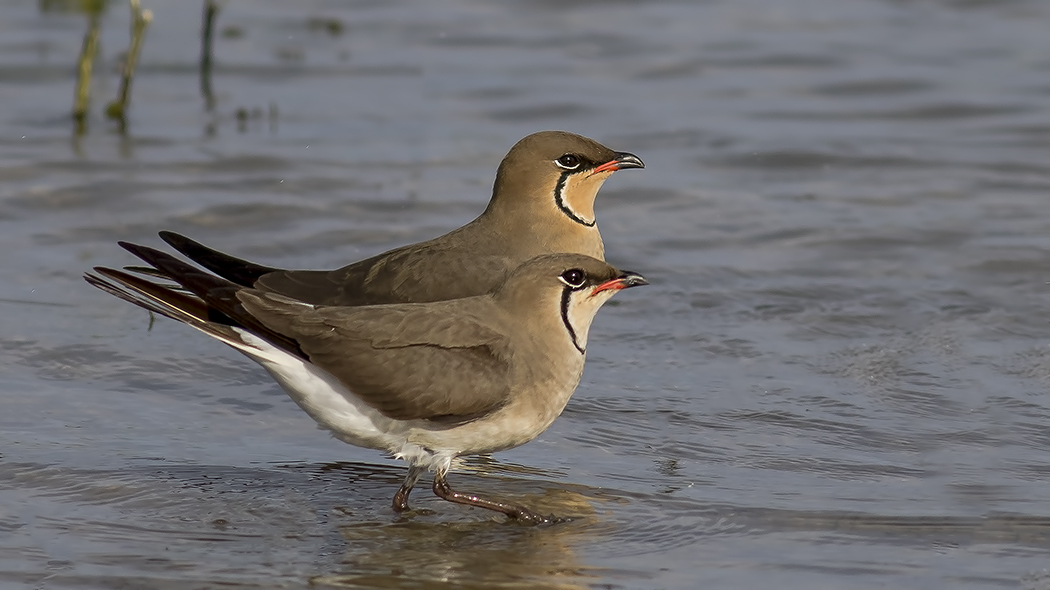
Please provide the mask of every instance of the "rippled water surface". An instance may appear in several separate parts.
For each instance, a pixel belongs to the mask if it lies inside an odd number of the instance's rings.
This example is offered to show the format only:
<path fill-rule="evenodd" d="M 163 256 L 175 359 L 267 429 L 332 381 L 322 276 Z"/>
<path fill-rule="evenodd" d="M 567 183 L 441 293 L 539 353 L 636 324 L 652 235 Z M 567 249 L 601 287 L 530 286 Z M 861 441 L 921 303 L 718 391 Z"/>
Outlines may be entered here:
<path fill-rule="evenodd" d="M 227 2 L 218 16 L 210 109 L 198 81 L 200 3 L 144 0 L 156 16 L 147 35 L 125 133 L 99 113 L 117 91 L 117 66 L 128 41 L 126 5 L 112 3 L 103 16 L 91 115 L 81 136 L 70 122 L 75 60 L 88 22 L 85 14 L 47 2 L 4 2 L 0 16 L 0 588 L 763 588 L 1050 588 L 1050 14 L 1042 0 L 825 0 L 672 2 Z M 416 491 L 416 512 L 398 518 L 388 508 L 404 466 L 329 438 L 254 364 L 183 325 L 157 320 L 84 284 L 80 274 L 92 265 L 132 263 L 116 239 L 159 245 L 157 230 L 172 229 L 241 256 L 275 266 L 329 268 L 455 228 L 484 209 L 496 165 L 513 142 L 533 130 L 572 130 L 643 157 L 648 168 L 614 175 L 600 194 L 597 210 L 611 263 L 646 274 L 652 286 L 623 293 L 598 314 L 583 382 L 563 416 L 543 436 L 519 449 L 468 462 L 451 483 L 575 518 L 571 523 L 529 528 Z"/>

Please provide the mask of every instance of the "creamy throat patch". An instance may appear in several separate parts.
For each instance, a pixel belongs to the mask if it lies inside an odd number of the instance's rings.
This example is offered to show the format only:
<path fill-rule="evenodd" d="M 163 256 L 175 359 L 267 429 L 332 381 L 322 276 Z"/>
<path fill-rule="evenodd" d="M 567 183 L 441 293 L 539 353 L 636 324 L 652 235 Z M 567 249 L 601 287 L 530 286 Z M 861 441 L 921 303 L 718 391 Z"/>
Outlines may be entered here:
<path fill-rule="evenodd" d="M 597 193 L 605 181 L 613 173 L 613 170 L 596 173 L 581 172 L 577 173 L 568 172 L 563 173 L 556 187 L 555 200 L 558 207 L 574 221 L 588 227 L 593 227 L 596 222 L 594 210 L 594 204 Z"/>

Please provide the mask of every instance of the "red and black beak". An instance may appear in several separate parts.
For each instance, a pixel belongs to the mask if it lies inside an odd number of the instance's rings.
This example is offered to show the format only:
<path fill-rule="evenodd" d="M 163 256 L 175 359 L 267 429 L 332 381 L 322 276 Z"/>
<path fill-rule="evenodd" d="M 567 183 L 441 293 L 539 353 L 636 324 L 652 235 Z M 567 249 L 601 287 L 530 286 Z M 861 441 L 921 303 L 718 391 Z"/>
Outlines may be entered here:
<path fill-rule="evenodd" d="M 645 166 L 641 159 L 633 154 L 625 152 L 617 152 L 615 158 L 598 166 L 592 170 L 592 174 L 604 172 L 611 172 L 628 168 L 644 168 Z"/>
<path fill-rule="evenodd" d="M 600 284 L 595 287 L 591 295 L 594 295 L 603 291 L 610 290 L 620 290 L 632 287 L 650 284 L 644 277 L 639 274 L 629 271 L 624 271 L 620 276 Z"/>

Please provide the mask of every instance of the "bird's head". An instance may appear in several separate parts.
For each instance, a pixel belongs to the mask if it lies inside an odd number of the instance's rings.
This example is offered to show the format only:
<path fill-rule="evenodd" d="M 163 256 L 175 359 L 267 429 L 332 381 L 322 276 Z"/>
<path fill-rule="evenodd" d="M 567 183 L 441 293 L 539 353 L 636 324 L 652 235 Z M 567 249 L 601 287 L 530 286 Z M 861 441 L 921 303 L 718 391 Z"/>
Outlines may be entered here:
<path fill-rule="evenodd" d="M 644 163 L 635 155 L 625 152 L 616 152 L 589 138 L 562 131 L 545 131 L 532 134 L 520 140 L 510 151 L 499 166 L 492 196 L 488 211 L 504 211 L 519 215 L 523 213 L 546 217 L 549 213 L 555 219 L 564 219 L 586 227 L 595 227 L 594 202 L 599 188 L 612 173 L 620 169 L 644 168 Z"/>
<path fill-rule="evenodd" d="M 647 280 L 637 273 L 620 270 L 602 261 L 589 256 L 577 254 L 554 254 L 534 257 L 511 272 L 501 287 L 495 291 L 495 296 L 508 307 L 508 311 L 530 325 L 535 332 L 547 329 L 562 330 L 581 354 L 585 353 L 590 326 L 599 308 L 621 289 L 648 284 Z M 555 327 L 545 326 L 545 321 L 557 317 Z"/>

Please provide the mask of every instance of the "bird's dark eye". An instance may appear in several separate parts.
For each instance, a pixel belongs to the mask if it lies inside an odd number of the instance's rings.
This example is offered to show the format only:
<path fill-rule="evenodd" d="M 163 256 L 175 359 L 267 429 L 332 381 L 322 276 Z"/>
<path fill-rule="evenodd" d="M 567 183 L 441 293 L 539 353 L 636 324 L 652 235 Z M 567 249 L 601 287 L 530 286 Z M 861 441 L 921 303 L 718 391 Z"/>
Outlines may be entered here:
<path fill-rule="evenodd" d="M 570 170 L 576 169 L 580 166 L 581 162 L 580 158 L 576 155 L 570 153 L 557 158 L 556 163 L 559 167 Z"/>
<path fill-rule="evenodd" d="M 567 285 L 573 288 L 581 287 L 584 283 L 585 275 L 583 271 L 579 269 L 570 269 L 560 275 L 560 279 Z"/>

